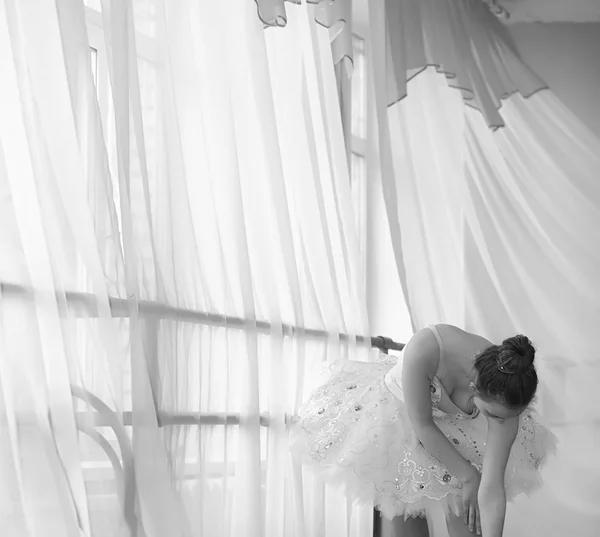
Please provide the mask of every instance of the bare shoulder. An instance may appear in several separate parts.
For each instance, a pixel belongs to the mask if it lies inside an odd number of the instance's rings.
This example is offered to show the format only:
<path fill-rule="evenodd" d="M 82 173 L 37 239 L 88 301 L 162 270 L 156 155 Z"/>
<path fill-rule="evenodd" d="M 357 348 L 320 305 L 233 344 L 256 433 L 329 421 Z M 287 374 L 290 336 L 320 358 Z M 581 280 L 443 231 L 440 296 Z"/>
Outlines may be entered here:
<path fill-rule="evenodd" d="M 450 349 L 454 348 L 460 351 L 461 353 L 464 348 L 475 348 L 482 350 L 494 344 L 484 337 L 464 330 L 456 326 L 447 324 L 440 324 L 436 325 L 445 344 Z"/>
<path fill-rule="evenodd" d="M 436 373 L 439 363 L 439 357 L 440 351 L 438 343 L 433 333 L 428 327 L 415 333 L 408 343 L 404 351 L 403 360 L 404 365 L 403 370 L 407 373 L 418 371 L 427 374 L 430 378 Z"/>

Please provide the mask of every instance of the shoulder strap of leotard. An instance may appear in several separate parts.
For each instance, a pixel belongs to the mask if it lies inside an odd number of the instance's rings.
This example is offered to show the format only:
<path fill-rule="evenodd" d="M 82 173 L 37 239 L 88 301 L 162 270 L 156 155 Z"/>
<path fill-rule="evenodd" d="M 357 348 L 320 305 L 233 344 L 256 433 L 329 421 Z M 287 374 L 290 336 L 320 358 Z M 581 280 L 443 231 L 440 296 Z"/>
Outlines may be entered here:
<path fill-rule="evenodd" d="M 438 343 L 440 351 L 439 354 L 439 361 L 438 368 L 436 374 L 439 373 L 442 363 L 444 352 L 444 348 L 442 339 L 440 334 L 436 326 L 431 324 L 428 328 L 431 330 L 435 337 Z"/>

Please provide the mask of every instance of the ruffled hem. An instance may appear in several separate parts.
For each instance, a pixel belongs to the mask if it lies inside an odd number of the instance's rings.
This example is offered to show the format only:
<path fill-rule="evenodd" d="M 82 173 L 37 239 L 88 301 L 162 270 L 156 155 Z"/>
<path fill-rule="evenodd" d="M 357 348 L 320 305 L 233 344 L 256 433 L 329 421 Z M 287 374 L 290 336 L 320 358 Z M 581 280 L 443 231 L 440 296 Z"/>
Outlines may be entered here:
<path fill-rule="evenodd" d="M 430 497 L 425 494 L 414 501 L 404 501 L 389 493 L 379 492 L 376 483 L 356 474 L 352 466 L 342 466 L 337 464 L 326 466 L 316 463 L 307 450 L 299 428 L 292 432 L 292 452 L 296 461 L 305 466 L 311 474 L 321 481 L 335 488 L 344 490 L 346 496 L 351 503 L 362 506 L 371 506 L 380 511 L 381 515 L 390 520 L 401 515 L 404 519 L 420 517 L 424 518 L 439 517 L 441 512 L 445 516 L 449 513 L 461 516 L 461 489 L 448 487 L 447 492 Z M 512 502 L 522 494 L 529 496 L 540 488 L 543 484 L 540 471 L 548 457 L 555 454 L 557 443 L 555 436 L 550 434 L 544 445 L 547 454 L 536 468 L 513 468 L 511 475 L 507 477 L 505 485 L 507 502 Z"/>
<path fill-rule="evenodd" d="M 317 465 L 307 452 L 300 449 L 293 442 L 292 451 L 297 461 L 305 466 L 312 476 L 336 489 L 343 490 L 348 500 L 355 505 L 373 507 L 379 511 L 382 516 L 390 520 L 396 517 L 401 516 L 405 518 L 429 518 L 434 511 L 437 513 L 441 511 L 445 514 L 450 511 L 456 515 L 460 514 L 460 496 L 449 489 L 442 497 L 431 498 L 423 496 L 417 501 L 411 502 L 402 501 L 389 494 L 377 492 L 375 483 L 367 481 L 352 471 L 351 467 L 329 466 Z"/>
<path fill-rule="evenodd" d="M 448 513 L 460 514 L 461 483 L 443 465 L 426 452 L 414 434 L 406 415 L 403 401 L 389 391 L 385 378 L 394 363 L 388 360 L 376 363 L 347 363 L 324 385 L 320 388 L 300 411 L 299 420 L 290 431 L 291 450 L 296 459 L 310 468 L 311 473 L 335 487 L 343 487 L 349 500 L 360 504 L 374 506 L 388 519 L 396 517 L 439 517 Z M 521 493 L 529 494 L 540 487 L 542 483 L 539 471 L 547 456 L 556 451 L 557 439 L 549 430 L 539 424 L 532 409 L 522 415 L 518 434 L 510 456 L 505 477 L 507 499 L 512 500 Z M 476 419 L 443 413 L 436 408 L 433 416 L 437 425 L 462 456 L 481 471 L 486 437 L 487 423 L 483 417 Z M 436 394 L 432 392 L 432 404 L 436 406 Z"/>

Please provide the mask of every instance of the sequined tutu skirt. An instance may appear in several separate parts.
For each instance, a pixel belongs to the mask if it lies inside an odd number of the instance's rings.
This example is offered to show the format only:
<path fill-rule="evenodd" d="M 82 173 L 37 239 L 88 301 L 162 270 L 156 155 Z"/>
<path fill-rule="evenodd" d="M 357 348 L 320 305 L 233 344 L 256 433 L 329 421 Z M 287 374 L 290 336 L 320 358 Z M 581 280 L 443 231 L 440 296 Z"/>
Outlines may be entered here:
<path fill-rule="evenodd" d="M 343 486 L 351 500 L 375 506 L 386 518 L 424 516 L 429 518 L 430 514 L 450 511 L 460 515 L 461 484 L 456 477 L 426 451 L 416 437 L 407 416 L 401 395 L 391 390 L 385 376 L 396 364 L 396 359 L 384 358 L 374 363 L 346 362 L 301 408 L 291 432 L 292 452 L 295 457 L 319 473 L 331 484 Z M 527 410 L 520 418 L 519 432 L 512 449 L 505 475 L 506 494 L 509 500 L 521 493 L 529 493 L 541 484 L 539 470 L 548 453 L 555 449 L 556 440 L 552 433 L 540 424 L 534 410 Z M 461 454 L 467 460 L 481 471 L 487 432 L 487 420 L 482 416 L 472 417 L 441 412 L 432 393 L 432 408 L 435 423 Z"/>

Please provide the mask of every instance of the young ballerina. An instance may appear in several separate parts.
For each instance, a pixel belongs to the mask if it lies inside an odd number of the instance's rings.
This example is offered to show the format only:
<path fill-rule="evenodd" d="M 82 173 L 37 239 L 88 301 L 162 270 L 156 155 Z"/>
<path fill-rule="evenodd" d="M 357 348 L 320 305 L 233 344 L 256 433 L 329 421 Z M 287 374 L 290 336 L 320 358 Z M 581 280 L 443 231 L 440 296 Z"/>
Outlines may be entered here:
<path fill-rule="evenodd" d="M 360 502 L 373 503 L 386 518 L 426 517 L 431 535 L 457 537 L 474 533 L 489 537 L 502 537 L 507 502 L 521 492 L 529 492 L 540 485 L 539 469 L 546 456 L 555 446 L 555 437 L 538 422 L 531 405 L 538 383 L 534 362 L 535 350 L 527 337 L 519 335 L 506 339 L 499 345 L 450 325 L 436 325 L 422 330 L 413 336 L 399 359 L 387 358 L 375 363 L 347 362 L 325 385 L 321 386 L 300 411 L 292 450 L 324 473 L 330 482 L 345 485 L 349 497 Z"/>

